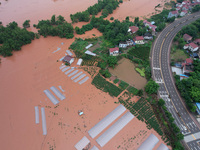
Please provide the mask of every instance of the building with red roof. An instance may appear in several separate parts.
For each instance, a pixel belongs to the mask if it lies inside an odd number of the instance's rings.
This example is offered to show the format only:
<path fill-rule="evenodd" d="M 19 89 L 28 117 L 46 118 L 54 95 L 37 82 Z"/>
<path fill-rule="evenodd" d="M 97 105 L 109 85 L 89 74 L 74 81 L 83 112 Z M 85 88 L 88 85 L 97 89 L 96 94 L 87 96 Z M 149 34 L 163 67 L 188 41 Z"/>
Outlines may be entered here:
<path fill-rule="evenodd" d="M 128 32 L 135 33 L 140 29 L 136 26 L 133 26 L 129 27 L 129 28 Z"/>
<path fill-rule="evenodd" d="M 197 51 L 199 47 L 197 47 L 199 46 L 194 43 L 189 43 L 189 49 L 193 52 Z"/>
<path fill-rule="evenodd" d="M 135 43 L 138 44 L 144 44 L 144 37 L 142 36 L 136 36 L 134 39 Z"/>
<path fill-rule="evenodd" d="M 195 38 L 194 43 L 200 45 L 200 39 L 196 39 Z"/>
<path fill-rule="evenodd" d="M 74 62 L 74 58 L 72 56 L 68 55 L 66 55 L 63 60 L 63 62 L 67 62 L 68 64 L 72 64 Z"/>
<path fill-rule="evenodd" d="M 192 39 L 192 36 L 188 35 L 189 34 L 185 34 L 184 33 L 183 38 L 186 42 L 190 43 Z"/>
<path fill-rule="evenodd" d="M 178 10 L 174 11 L 169 12 L 168 16 L 169 17 L 167 18 L 178 17 L 179 13 L 178 14 Z"/>
<path fill-rule="evenodd" d="M 109 51 L 110 56 L 118 56 L 119 54 L 119 47 L 114 47 L 116 48 L 110 48 Z"/>

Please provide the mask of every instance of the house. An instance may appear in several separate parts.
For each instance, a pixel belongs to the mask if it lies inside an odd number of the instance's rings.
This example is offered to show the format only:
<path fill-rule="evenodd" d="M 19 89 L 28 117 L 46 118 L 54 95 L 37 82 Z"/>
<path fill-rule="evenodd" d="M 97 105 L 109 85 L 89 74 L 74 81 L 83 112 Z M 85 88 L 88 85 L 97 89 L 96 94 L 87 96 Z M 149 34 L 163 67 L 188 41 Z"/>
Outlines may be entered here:
<path fill-rule="evenodd" d="M 72 56 L 66 55 L 62 61 L 65 62 L 69 63 L 67 64 L 72 64 L 74 62 L 74 58 Z"/>
<path fill-rule="evenodd" d="M 144 40 L 143 36 L 136 36 L 135 39 L 135 43 L 138 44 L 144 44 Z"/>
<path fill-rule="evenodd" d="M 186 10 L 182 10 L 180 14 L 180 16 L 184 16 L 189 12 Z"/>
<path fill-rule="evenodd" d="M 119 48 L 126 48 L 128 46 L 127 43 L 128 42 L 119 42 Z"/>
<path fill-rule="evenodd" d="M 119 54 L 119 47 L 114 47 L 116 48 L 110 48 L 109 51 L 110 55 L 113 56 L 118 56 Z"/>
<path fill-rule="evenodd" d="M 177 3 L 176 6 L 177 7 L 182 7 L 182 4 L 181 3 Z"/>
<path fill-rule="evenodd" d="M 184 33 L 183 38 L 187 43 L 190 43 L 192 39 L 192 36 L 188 35 L 189 34 L 185 34 Z"/>
<path fill-rule="evenodd" d="M 126 41 L 128 47 L 129 46 L 135 45 L 134 44 L 133 40 L 130 39 Z"/>
<path fill-rule="evenodd" d="M 143 37 L 144 37 L 145 40 L 152 40 L 153 38 L 152 34 L 148 33 L 145 33 Z"/>
<path fill-rule="evenodd" d="M 193 64 L 193 60 L 189 58 L 187 58 L 185 62 L 187 65 L 192 65 Z"/>
<path fill-rule="evenodd" d="M 200 45 L 200 39 L 196 39 L 195 38 L 194 43 Z"/>
<path fill-rule="evenodd" d="M 189 48 L 189 44 L 185 44 L 187 45 L 184 45 L 183 49 L 185 49 L 185 50 Z"/>
<path fill-rule="evenodd" d="M 188 65 L 185 63 L 182 64 L 183 70 L 183 74 L 188 75 L 190 75 L 191 72 L 193 72 L 193 65 Z"/>
<path fill-rule="evenodd" d="M 177 17 L 178 17 L 179 14 L 177 10 L 176 11 L 172 11 L 170 13 L 169 11 L 168 18 Z"/>
<path fill-rule="evenodd" d="M 148 28 L 152 30 L 152 34 L 155 35 L 156 29 L 158 27 L 152 24 L 156 24 L 155 23 L 153 20 L 151 23 L 146 20 L 143 21 L 143 22 L 146 27 L 150 27 Z"/>
<path fill-rule="evenodd" d="M 137 26 L 133 26 L 129 27 L 128 33 L 129 32 L 133 33 L 132 34 L 137 32 L 139 29 Z"/>
<path fill-rule="evenodd" d="M 189 43 L 189 48 L 192 52 L 197 51 L 199 47 L 197 45 L 193 43 Z"/>
<path fill-rule="evenodd" d="M 176 7 L 176 10 L 179 10 L 177 11 L 181 10 L 181 7 Z"/>

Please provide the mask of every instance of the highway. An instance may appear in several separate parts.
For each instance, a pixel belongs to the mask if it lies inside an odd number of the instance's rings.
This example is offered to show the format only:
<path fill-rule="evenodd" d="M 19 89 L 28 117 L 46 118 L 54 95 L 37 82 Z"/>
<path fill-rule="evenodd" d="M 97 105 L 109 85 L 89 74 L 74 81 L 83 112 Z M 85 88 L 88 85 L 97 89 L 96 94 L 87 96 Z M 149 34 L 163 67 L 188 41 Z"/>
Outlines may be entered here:
<path fill-rule="evenodd" d="M 160 87 L 159 88 L 158 94 L 161 98 L 165 100 L 167 109 L 172 115 L 175 119 L 175 124 L 179 127 L 181 131 L 184 136 L 184 141 L 187 149 L 196 150 L 200 150 L 200 125 L 187 109 L 176 88 L 175 85 L 172 74 L 170 64 L 170 50 L 172 41 L 176 34 L 181 30 L 183 26 L 187 25 L 200 18 L 200 12 L 196 12 L 198 13 L 191 14 L 184 17 L 176 20 L 172 23 L 167 26 L 158 36 L 154 43 L 153 47 L 152 48 L 151 57 L 150 55 L 151 61 L 152 75 L 154 80 L 158 83 Z"/>

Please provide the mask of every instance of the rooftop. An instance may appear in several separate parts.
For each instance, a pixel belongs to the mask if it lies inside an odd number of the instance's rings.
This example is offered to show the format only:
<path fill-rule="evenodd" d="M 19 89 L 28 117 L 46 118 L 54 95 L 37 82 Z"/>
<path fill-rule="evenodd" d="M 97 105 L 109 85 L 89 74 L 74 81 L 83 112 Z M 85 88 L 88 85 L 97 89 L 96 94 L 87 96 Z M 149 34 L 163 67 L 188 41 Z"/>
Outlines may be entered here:
<path fill-rule="evenodd" d="M 140 29 L 139 28 L 135 26 L 132 26 L 128 28 L 132 31 L 130 32 L 134 33 L 136 32 Z"/>
<path fill-rule="evenodd" d="M 192 40 L 192 36 L 188 35 L 189 34 L 184 34 L 183 36 L 184 40 Z"/>
<path fill-rule="evenodd" d="M 119 47 L 114 47 L 116 48 L 110 48 L 109 50 L 110 52 L 119 51 Z"/>
<path fill-rule="evenodd" d="M 194 43 L 193 42 L 189 44 L 192 48 L 197 48 L 198 46 Z"/>
<path fill-rule="evenodd" d="M 137 41 L 144 40 L 143 36 L 136 36 L 135 39 Z"/>

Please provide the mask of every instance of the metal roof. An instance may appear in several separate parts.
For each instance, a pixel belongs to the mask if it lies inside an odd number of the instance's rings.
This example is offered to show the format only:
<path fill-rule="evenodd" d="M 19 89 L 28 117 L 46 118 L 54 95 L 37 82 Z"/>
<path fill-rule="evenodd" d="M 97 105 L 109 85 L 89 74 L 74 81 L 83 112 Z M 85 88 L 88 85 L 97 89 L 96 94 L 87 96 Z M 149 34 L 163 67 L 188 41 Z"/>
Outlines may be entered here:
<path fill-rule="evenodd" d="M 50 89 L 53 91 L 60 100 L 64 100 L 66 98 L 56 87 L 52 86 Z"/>
<path fill-rule="evenodd" d="M 124 112 L 125 112 L 126 108 L 122 105 L 121 104 L 110 113 L 100 121 L 92 128 L 88 131 L 89 135 L 93 138 L 94 138 L 108 126 L 116 119 Z"/>
<path fill-rule="evenodd" d="M 43 135 L 47 135 L 46 121 L 45 110 L 45 108 L 43 106 L 41 109 L 42 121 Z"/>
<path fill-rule="evenodd" d="M 35 123 L 38 124 L 39 122 L 39 110 L 38 106 L 35 106 Z"/>
<path fill-rule="evenodd" d="M 96 140 L 98 144 L 102 147 L 107 143 L 120 131 L 122 130 L 120 129 L 122 129 L 135 117 L 129 112 L 128 112 L 118 120 L 107 130 Z"/>
<path fill-rule="evenodd" d="M 95 146 L 94 146 L 90 149 L 93 150 L 100 150 Z"/>
<path fill-rule="evenodd" d="M 161 143 L 157 149 L 158 150 L 169 150 L 167 146 L 162 143 Z"/>
<path fill-rule="evenodd" d="M 79 82 L 79 84 L 83 84 L 85 82 L 89 79 L 89 77 L 85 77 L 84 79 Z"/>
<path fill-rule="evenodd" d="M 81 150 L 87 146 L 90 142 L 87 137 L 84 136 L 75 146 L 75 147 L 77 150 Z"/>
<path fill-rule="evenodd" d="M 138 149 L 139 150 L 152 150 L 159 141 L 159 139 L 153 134 L 151 134 L 141 145 Z"/>
<path fill-rule="evenodd" d="M 58 104 L 59 102 L 51 92 L 47 89 L 48 90 L 44 90 L 44 92 L 46 95 L 51 101 L 54 105 Z"/>
<path fill-rule="evenodd" d="M 82 71 L 72 77 L 71 80 L 73 80 L 77 77 L 83 73 Z"/>

